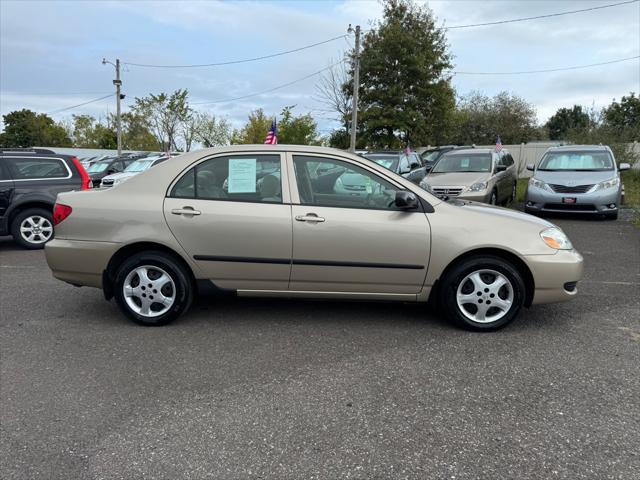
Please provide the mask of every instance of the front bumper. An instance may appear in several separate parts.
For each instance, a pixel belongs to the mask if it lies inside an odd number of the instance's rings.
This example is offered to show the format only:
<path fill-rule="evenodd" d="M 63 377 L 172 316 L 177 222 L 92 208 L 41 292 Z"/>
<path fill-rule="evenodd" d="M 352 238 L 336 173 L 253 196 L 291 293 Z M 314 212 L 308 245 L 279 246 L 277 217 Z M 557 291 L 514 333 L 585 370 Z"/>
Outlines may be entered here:
<path fill-rule="evenodd" d="M 55 278 L 79 286 L 88 286 L 102 288 L 102 274 L 113 255 L 121 245 L 120 243 L 71 240 L 55 238 L 45 245 L 45 254 L 46 260 Z"/>
<path fill-rule="evenodd" d="M 604 190 L 600 190 L 590 193 L 557 193 L 529 185 L 525 198 L 525 208 L 528 213 L 549 212 L 560 212 L 564 213 L 568 212 L 582 214 L 604 214 L 617 212 L 619 207 L 621 196 L 621 192 L 620 188 L 613 188 Z M 565 198 L 575 198 L 575 203 L 567 203 L 562 200 Z"/>
<path fill-rule="evenodd" d="M 577 282 L 582 278 L 583 270 L 583 257 L 577 250 L 559 250 L 553 255 L 530 255 L 522 257 L 532 273 L 535 285 L 532 304 L 539 304 L 559 302 L 569 300 L 576 296 L 578 291 Z"/>

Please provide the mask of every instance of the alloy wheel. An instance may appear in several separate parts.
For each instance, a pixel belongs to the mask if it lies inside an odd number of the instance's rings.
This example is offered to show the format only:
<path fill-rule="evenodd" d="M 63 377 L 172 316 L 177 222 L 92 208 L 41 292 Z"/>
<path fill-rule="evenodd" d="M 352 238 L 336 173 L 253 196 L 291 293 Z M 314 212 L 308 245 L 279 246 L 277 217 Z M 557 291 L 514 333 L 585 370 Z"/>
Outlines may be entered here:
<path fill-rule="evenodd" d="M 135 268 L 129 272 L 124 281 L 123 286 L 123 292 L 124 298 L 129 308 L 139 315 L 146 317 L 157 317 L 166 313 L 174 304 L 176 300 L 176 287 L 174 281 L 166 271 L 156 266 L 148 265 L 144 265 Z"/>
<path fill-rule="evenodd" d="M 456 301 L 461 313 L 468 319 L 478 323 L 491 323 L 499 320 L 507 314 L 513 305 L 514 297 L 514 291 L 513 286 L 507 277 L 498 271 L 486 269 L 482 269 L 473 272 L 466 276 L 459 284 L 456 295 Z"/>
<path fill-rule="evenodd" d="M 25 241 L 31 244 L 42 244 L 50 240 L 53 234 L 53 226 L 47 218 L 37 215 L 32 215 L 23 220 L 20 225 L 20 235 Z"/>

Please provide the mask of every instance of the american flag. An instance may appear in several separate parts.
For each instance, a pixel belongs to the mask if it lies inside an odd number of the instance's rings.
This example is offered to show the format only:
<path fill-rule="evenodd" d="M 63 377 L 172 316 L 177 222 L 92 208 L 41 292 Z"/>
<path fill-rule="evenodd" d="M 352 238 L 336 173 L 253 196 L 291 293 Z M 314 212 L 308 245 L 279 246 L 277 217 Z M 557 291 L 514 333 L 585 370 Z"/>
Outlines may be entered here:
<path fill-rule="evenodd" d="M 496 152 L 500 152 L 502 149 L 502 142 L 500 136 L 498 136 L 496 142 L 495 150 Z"/>
<path fill-rule="evenodd" d="M 265 139 L 264 144 L 269 144 L 274 145 L 278 143 L 277 138 L 277 128 L 275 118 L 272 122 L 270 129 Z"/>

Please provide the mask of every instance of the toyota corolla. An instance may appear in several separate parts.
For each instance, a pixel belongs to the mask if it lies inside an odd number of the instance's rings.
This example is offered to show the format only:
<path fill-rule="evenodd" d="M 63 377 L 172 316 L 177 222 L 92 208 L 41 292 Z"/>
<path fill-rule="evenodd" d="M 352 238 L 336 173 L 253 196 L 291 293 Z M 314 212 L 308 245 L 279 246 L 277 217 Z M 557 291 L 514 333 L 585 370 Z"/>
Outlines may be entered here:
<path fill-rule="evenodd" d="M 373 161 L 340 150 L 290 145 L 247 145 L 202 150 L 181 155 L 110 189 L 60 194 L 54 211 L 55 239 L 46 245 L 46 257 L 55 277 L 71 284 L 101 288 L 107 300 L 114 298 L 123 313 L 141 325 L 164 325 L 186 312 L 198 291 L 225 291 L 241 296 L 266 296 L 435 302 L 446 317 L 469 329 L 496 330 L 514 320 L 523 306 L 567 300 L 575 297 L 582 272 L 582 258 L 565 234 L 551 223 L 523 213 L 462 200 L 443 201 Z M 343 172 L 362 175 L 367 195 L 352 195 L 335 186 Z"/>

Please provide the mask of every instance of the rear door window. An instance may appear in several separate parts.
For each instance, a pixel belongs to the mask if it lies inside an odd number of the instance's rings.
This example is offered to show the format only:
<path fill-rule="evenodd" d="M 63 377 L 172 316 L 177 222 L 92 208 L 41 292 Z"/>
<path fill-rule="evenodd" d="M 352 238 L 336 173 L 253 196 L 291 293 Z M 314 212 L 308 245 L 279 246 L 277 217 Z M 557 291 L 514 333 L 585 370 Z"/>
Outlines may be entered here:
<path fill-rule="evenodd" d="M 66 178 L 71 178 L 71 172 L 62 159 L 56 158 L 26 157 L 6 157 L 5 161 L 12 175 L 15 180 L 47 179 Z"/>
<path fill-rule="evenodd" d="M 170 196 L 180 198 L 194 198 L 206 200 L 217 200 L 266 203 L 282 203 L 281 170 L 281 164 L 280 155 L 262 155 L 248 154 L 243 155 L 219 157 L 204 161 L 187 172 L 175 185 L 171 192 Z"/>

